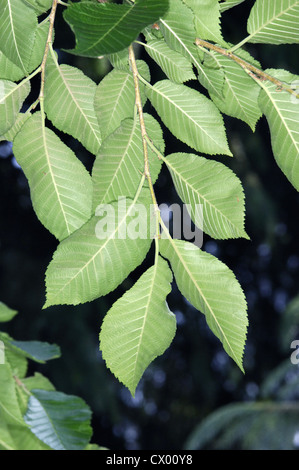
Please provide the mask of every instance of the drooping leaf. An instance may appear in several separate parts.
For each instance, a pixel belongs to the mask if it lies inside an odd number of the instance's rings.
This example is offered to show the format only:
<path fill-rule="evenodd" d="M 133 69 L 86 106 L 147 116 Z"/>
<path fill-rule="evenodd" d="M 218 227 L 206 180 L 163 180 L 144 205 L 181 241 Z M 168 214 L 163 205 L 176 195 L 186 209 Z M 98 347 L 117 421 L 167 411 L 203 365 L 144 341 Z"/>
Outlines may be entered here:
<path fill-rule="evenodd" d="M 299 135 L 298 131 L 299 113 L 299 99 L 287 92 L 278 88 L 275 84 L 268 81 L 262 81 L 261 84 L 262 89 L 259 98 L 259 105 L 262 111 L 265 115 L 270 129 L 273 154 L 278 165 L 289 180 L 298 191 L 299 189 Z M 270 69 L 265 71 L 285 83 L 298 83 L 299 77 L 283 70 L 276 70 Z"/>
<path fill-rule="evenodd" d="M 197 36 L 203 39 L 210 40 L 220 44 L 223 42 L 220 23 L 220 8 L 218 0 L 183 0 L 186 5 L 193 10 L 194 14 L 194 20 L 195 28 Z"/>
<path fill-rule="evenodd" d="M 0 322 L 5 322 L 9 321 L 18 313 L 16 310 L 12 309 L 2 302 L 0 300 Z"/>
<path fill-rule="evenodd" d="M 145 44 L 145 48 L 147 52 L 155 61 L 158 64 L 169 79 L 177 83 L 182 83 L 192 79 L 196 78 L 194 73 L 192 69 L 192 64 L 185 57 L 169 47 L 165 41 L 161 40 L 153 39 Z"/>
<path fill-rule="evenodd" d="M 257 0 L 252 8 L 248 19 L 247 30 L 250 35 L 247 40 L 252 43 L 267 43 L 272 44 L 299 43 L 299 30 L 298 26 L 299 18 L 299 4 L 298 0 L 273 0 L 269 2 L 262 0 Z"/>
<path fill-rule="evenodd" d="M 224 84 L 222 90 L 222 96 L 216 95 L 211 90 L 210 95 L 214 102 L 221 112 L 233 117 L 240 119 L 247 123 L 254 132 L 257 121 L 263 115 L 258 105 L 258 98 L 260 90 L 259 86 L 235 61 L 224 55 L 219 53 L 214 53 L 214 57 L 219 65 L 224 69 Z"/>
<path fill-rule="evenodd" d="M 49 129 L 45 127 L 41 112 L 37 112 L 28 119 L 15 137 L 13 147 L 15 158 L 22 168 L 29 183 L 33 207 L 42 224 L 60 240 L 66 237 L 85 223 L 91 217 L 92 197 L 92 184 L 90 175 L 72 151 Z"/>
<path fill-rule="evenodd" d="M 114 203 L 103 205 L 97 208 L 97 213 L 83 226 L 60 244 L 54 254 L 46 272 L 47 299 L 44 308 L 52 305 L 63 304 L 70 304 L 75 305 L 93 300 L 98 297 L 105 295 L 116 288 L 144 259 L 151 245 L 151 240 L 149 235 L 151 214 L 148 208 L 143 205 L 140 217 L 138 211 L 139 207 L 131 200 L 123 198 Z M 129 236 L 131 226 L 139 222 L 141 217 L 142 228 L 140 236 Z"/>
<path fill-rule="evenodd" d="M 0 0 L 0 49 L 5 55 L 8 58 L 26 74 L 28 73 L 28 66 L 30 61 L 31 53 L 34 45 L 36 29 L 38 24 L 36 15 L 33 9 L 25 5 L 24 1 L 14 0 Z"/>
<path fill-rule="evenodd" d="M 59 65 L 54 55 L 49 53 L 46 68 L 45 91 L 45 110 L 48 117 L 58 129 L 71 135 L 82 143 L 91 153 L 96 154 L 100 148 L 101 142 L 101 134 L 94 107 L 94 98 L 96 90 L 96 84 L 79 69 L 64 64 Z"/>
<path fill-rule="evenodd" d="M 101 328 L 100 339 L 100 348 L 107 366 L 119 380 L 127 386 L 134 397 L 136 388 L 145 370 L 151 362 L 168 348 L 175 334 L 176 328 L 175 316 L 171 313 L 166 302 L 166 298 L 171 289 L 172 274 L 166 261 L 159 257 L 156 263 L 143 274 L 133 287 L 118 300 L 114 304 L 105 317 Z"/>
<path fill-rule="evenodd" d="M 195 150 L 210 154 L 223 154 L 232 155 L 227 144 L 225 130 L 222 117 L 215 105 L 207 98 L 195 90 L 188 87 L 182 84 L 175 84 L 168 80 L 164 80 L 158 82 L 146 92 L 149 98 L 164 123 L 175 136 Z"/>
<path fill-rule="evenodd" d="M 30 90 L 30 82 L 22 82 L 18 84 L 18 85 L 10 81 L 6 80 L 0 80 L 0 135 L 4 134 L 12 127 L 16 120 L 19 112 L 21 108 L 24 101 L 29 94 Z"/>
<path fill-rule="evenodd" d="M 20 341 L 12 340 L 10 343 L 11 346 L 19 351 L 19 354 L 24 355 L 29 358 L 37 362 L 43 363 L 49 360 L 57 358 L 60 356 L 60 349 L 57 345 L 39 341 Z"/>
<path fill-rule="evenodd" d="M 221 163 L 209 160 L 205 158 L 190 154 L 178 153 L 169 155 L 165 161 L 170 172 L 177 192 L 184 203 L 190 206 L 189 212 L 192 219 L 196 225 L 215 239 L 238 238 L 240 237 L 249 238 L 244 230 L 244 218 L 245 214 L 243 189 L 240 181 L 237 177 L 231 170 Z"/>
<path fill-rule="evenodd" d="M 246 310 L 247 310 L 244 294 L 232 271 L 223 263 L 208 253 L 204 252 L 190 242 L 179 240 L 162 239 L 160 243 L 162 255 L 170 261 L 177 285 L 181 292 L 191 304 L 205 315 L 207 323 L 214 334 L 218 337 L 227 353 L 236 363 L 243 372 L 243 366 L 242 361 L 248 323 Z"/>
<path fill-rule="evenodd" d="M 34 389 L 30 397 L 27 411 L 24 417 L 25 422 L 29 425 L 33 434 L 50 447 L 55 450 L 83 450 L 88 443 L 92 432 L 90 424 L 91 412 L 89 408 L 81 398 L 74 396 L 65 394 L 61 392 L 44 390 Z"/>
<path fill-rule="evenodd" d="M 95 161 L 92 172 L 93 188 L 93 205 L 94 209 L 100 204 L 118 200 L 118 197 L 123 196 L 134 198 L 140 181 L 140 176 L 144 170 L 144 160 L 142 139 L 139 119 L 125 119 L 119 128 L 105 140 Z M 144 113 L 145 126 L 149 136 L 162 153 L 164 150 L 164 142 L 161 128 L 155 119 L 150 115 Z M 160 171 L 162 162 L 159 160 L 150 148 L 148 148 L 148 156 L 150 164 L 152 182 L 155 182 Z"/>
<path fill-rule="evenodd" d="M 64 18 L 69 23 L 75 34 L 76 38 L 76 48 L 68 52 L 83 56 L 92 57 L 96 57 L 103 54 L 109 54 L 120 51 L 129 46 L 143 29 L 148 25 L 153 23 L 163 16 L 167 10 L 168 6 L 168 0 L 136 0 L 132 6 L 125 4 L 120 5 L 103 3 L 99 4 L 94 4 L 86 2 L 82 2 L 75 4 L 71 4 L 64 12 Z"/>

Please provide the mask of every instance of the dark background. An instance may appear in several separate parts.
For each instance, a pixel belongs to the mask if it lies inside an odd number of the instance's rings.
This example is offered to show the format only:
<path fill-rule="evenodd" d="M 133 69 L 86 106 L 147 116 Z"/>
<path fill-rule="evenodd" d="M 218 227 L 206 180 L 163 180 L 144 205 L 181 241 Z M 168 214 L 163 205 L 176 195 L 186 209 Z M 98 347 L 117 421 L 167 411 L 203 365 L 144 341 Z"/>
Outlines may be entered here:
<path fill-rule="evenodd" d="M 218 257 L 234 271 L 245 292 L 248 304 L 249 330 L 244 358 L 245 376 L 241 373 L 206 326 L 204 317 L 184 300 L 175 285 L 167 300 L 171 309 L 176 315 L 178 324 L 177 334 L 170 348 L 148 368 L 138 388 L 134 399 L 106 368 L 98 349 L 98 336 L 102 319 L 112 304 L 139 276 L 151 261 L 151 252 L 141 269 L 137 269 L 116 291 L 93 302 L 77 307 L 68 306 L 52 307 L 42 311 L 45 298 L 44 273 L 58 242 L 38 221 L 32 208 L 27 182 L 14 159 L 10 142 L 0 144 L 0 299 L 20 314 L 7 326 L 7 331 L 17 340 L 40 340 L 58 344 L 62 352 L 61 358 L 41 366 L 31 365 L 29 373 L 38 370 L 49 378 L 58 390 L 83 397 L 93 411 L 93 442 L 112 449 L 182 449 L 190 433 L 205 418 L 228 404 L 262 401 L 260 390 L 263 383 L 279 366 L 289 360 L 290 350 L 282 345 L 282 331 L 287 304 L 298 294 L 299 266 L 298 240 L 299 236 L 298 214 L 299 195 L 276 165 L 271 149 L 269 129 L 265 118 L 260 119 L 254 134 L 244 122 L 225 117 L 229 144 L 235 158 L 223 157 L 218 159 L 231 167 L 242 181 L 246 197 L 246 230 L 252 240 L 214 241 L 205 235 L 203 248 Z M 298 46 L 248 45 L 248 51 L 261 62 L 263 68 L 274 67 L 297 72 Z M 243 4 L 223 14 L 223 33 L 228 42 L 237 43 L 246 35 L 246 20 L 254 1 L 246 0 Z M 60 61 L 77 66 L 98 83 L 109 69 L 109 64 L 61 53 Z M 57 18 L 55 48 L 73 48 L 73 35 L 62 19 L 60 7 Z M 177 201 L 167 171 L 163 170 L 156 185 L 159 203 Z M 94 160 L 78 142 L 60 133 L 61 138 L 71 147 L 90 169 Z M 165 130 L 166 153 L 187 149 Z M 270 441 L 267 448 L 279 447 L 296 448 L 296 442 L 281 434 L 279 444 Z M 224 448 L 254 448 L 257 443 L 246 444 L 234 435 Z M 152 83 L 162 77 L 157 68 L 153 66 Z M 32 101 L 38 92 L 39 82 L 37 78 L 33 83 Z M 296 405 L 298 392 L 293 392 L 287 399 Z M 152 64 L 146 54 L 141 51 L 140 57 Z M 293 365 L 292 373 L 298 378 L 297 367 Z M 270 399 L 282 402 L 275 394 Z M 280 434 L 280 424 L 274 431 Z M 298 332 L 295 327 L 293 340 Z M 217 448 L 212 442 L 208 447 Z M 191 83 L 202 91 L 197 83 Z"/>

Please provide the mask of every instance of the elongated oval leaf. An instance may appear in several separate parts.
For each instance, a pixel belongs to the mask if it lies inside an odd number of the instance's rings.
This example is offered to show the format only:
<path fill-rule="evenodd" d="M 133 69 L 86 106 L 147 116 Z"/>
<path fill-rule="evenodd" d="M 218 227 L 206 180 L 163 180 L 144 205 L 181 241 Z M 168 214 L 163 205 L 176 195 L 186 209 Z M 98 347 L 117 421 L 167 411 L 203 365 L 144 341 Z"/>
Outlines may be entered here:
<path fill-rule="evenodd" d="M 0 413 L 5 415 L 5 422 L 23 427 L 26 427 L 21 413 L 20 406 L 16 392 L 16 384 L 15 380 L 13 376 L 13 372 L 8 362 L 3 363 L 5 364 L 0 364 Z"/>
<path fill-rule="evenodd" d="M 90 424 L 91 416 L 91 412 L 89 408 L 81 398 L 74 396 L 65 394 L 61 392 L 44 390 L 34 389 L 29 399 L 27 412 L 24 417 L 25 422 L 29 425 L 33 434 L 50 447 L 55 450 L 83 450 L 89 442 L 92 431 Z"/>
<path fill-rule="evenodd" d="M 142 30 L 148 25 L 153 23 L 167 12 L 168 4 L 168 0 L 136 0 L 132 6 L 126 4 L 120 5 L 103 3 L 101 4 L 93 4 L 86 2 L 81 2 L 78 4 L 72 4 L 65 10 L 64 15 L 65 20 L 69 23 L 76 36 L 76 46 L 74 50 L 68 51 L 72 53 L 90 57 L 96 57 L 103 54 L 108 54 L 120 51 L 129 46 Z"/>
<path fill-rule="evenodd" d="M 104 77 L 97 87 L 94 100 L 95 111 L 101 130 L 103 138 L 104 138 L 116 130 L 124 119 L 134 117 L 135 95 L 135 88 L 132 73 L 126 70 L 120 70 L 114 69 Z M 136 61 L 139 73 L 149 82 L 150 76 L 148 67 L 146 63 L 142 61 Z M 144 85 L 140 82 L 140 91 L 143 105 L 147 99 L 144 90 Z"/>
<path fill-rule="evenodd" d="M 167 167 L 170 171 L 173 180 L 178 194 L 186 205 L 187 203 L 190 207 L 190 215 L 196 225 L 211 236 L 217 239 L 235 238 L 242 237 L 249 238 L 244 230 L 244 195 L 242 186 L 240 181 L 237 177 L 231 170 L 221 163 L 208 160 L 205 158 L 190 154 L 176 153 L 168 156 L 166 160 Z M 202 205 L 202 212 L 197 210 L 197 205 Z"/>
<path fill-rule="evenodd" d="M 0 322 L 5 322 L 9 321 L 18 313 L 17 311 L 12 309 L 2 302 L 0 300 Z"/>
<path fill-rule="evenodd" d="M 264 0 L 257 0 L 251 10 L 248 20 L 247 28 L 250 35 L 247 41 L 254 43 L 267 43 L 274 44 L 295 43 L 299 43 L 299 30 L 298 26 L 299 20 L 299 4 L 298 0 L 272 0 L 268 2 Z"/>
<path fill-rule="evenodd" d="M 231 155 L 227 143 L 225 130 L 222 117 L 215 105 L 207 98 L 195 90 L 180 84 L 175 84 L 168 80 L 164 80 L 158 82 L 147 91 L 148 97 L 165 124 L 176 137 L 194 149 L 209 154 L 224 154 Z"/>
<path fill-rule="evenodd" d="M 246 301 L 242 290 L 232 271 L 224 264 L 216 258 L 200 249 L 191 243 L 180 240 L 173 240 L 163 239 L 160 241 L 161 247 L 161 254 L 170 261 L 178 287 L 182 293 L 191 304 L 205 315 L 207 323 L 214 334 L 218 337 L 227 353 L 243 371 L 242 361 L 248 323 L 246 309 Z"/>
<path fill-rule="evenodd" d="M 130 224 L 134 224 L 136 218 L 138 223 L 138 213 L 136 214 L 136 204 L 129 200 L 123 198 L 116 203 L 104 205 L 97 210 L 97 215 L 93 216 L 87 223 L 60 244 L 54 254 L 46 273 L 47 300 L 44 307 L 60 304 L 70 304 L 75 305 L 89 301 L 106 294 L 116 288 L 144 259 L 151 245 L 151 240 L 149 235 L 150 211 L 145 207 L 141 215 L 145 229 L 139 237 L 130 236 Z"/>
<path fill-rule="evenodd" d="M 169 79 L 177 83 L 182 83 L 192 79 L 196 78 L 194 73 L 192 69 L 192 64 L 185 57 L 169 47 L 163 40 L 155 40 L 155 39 L 148 42 L 145 46 L 147 52 L 155 61 L 158 64 Z"/>
<path fill-rule="evenodd" d="M 16 65 L 26 74 L 28 73 L 28 67 L 35 39 L 35 34 L 38 23 L 36 15 L 32 8 L 26 6 L 22 1 L 16 0 L 0 0 L 0 49 L 5 55 L 9 59 Z"/>
<path fill-rule="evenodd" d="M 54 359 L 60 357 L 60 350 L 57 345 L 39 341 L 19 341 L 13 340 L 9 343 L 14 349 L 14 350 L 19 352 L 19 354 L 23 355 L 37 362 L 43 363 L 49 360 Z"/>
<path fill-rule="evenodd" d="M 0 78 L 3 79 L 13 81 L 18 81 L 23 78 L 24 74 L 22 70 L 11 61 L 0 51 Z"/>
<path fill-rule="evenodd" d="M 71 135 L 82 143 L 91 153 L 96 154 L 100 148 L 101 142 L 101 134 L 94 108 L 94 98 L 96 90 L 96 84 L 78 69 L 64 64 L 59 65 L 55 57 L 49 54 L 46 69 L 45 92 L 45 110 L 48 117 L 58 129 Z"/>
<path fill-rule="evenodd" d="M 19 112 L 25 99 L 29 95 L 30 89 L 30 83 L 26 82 L 18 84 L 18 85 L 10 81 L 6 80 L 0 80 L 0 135 L 4 134 L 12 127 L 16 120 Z"/>
<path fill-rule="evenodd" d="M 259 99 L 259 105 L 266 117 L 270 129 L 271 137 L 271 142 L 274 156 L 277 163 L 283 172 L 296 189 L 299 190 L 299 134 L 298 130 L 299 114 L 299 99 L 287 92 L 279 89 L 276 85 L 268 81 L 264 81 L 260 83 L 262 88 Z M 299 77 L 282 70 L 273 70 L 271 69 L 266 71 L 282 81 L 288 83 L 293 83 L 298 84 Z"/>
<path fill-rule="evenodd" d="M 144 273 L 132 288 L 128 291 L 114 304 L 105 317 L 101 328 L 100 339 L 100 348 L 107 366 L 119 380 L 127 386 L 134 397 L 136 388 L 145 370 L 151 362 L 168 348 L 175 334 L 176 328 L 175 316 L 171 313 L 166 302 L 166 297 L 171 289 L 172 274 L 166 261 L 159 257 L 156 263 Z"/>
<path fill-rule="evenodd" d="M 105 140 L 95 161 L 92 172 L 93 188 L 93 205 L 94 209 L 100 204 L 118 200 L 118 197 L 123 196 L 134 198 L 140 181 L 140 176 L 144 170 L 144 160 L 142 139 L 139 119 L 125 119 L 119 128 Z M 144 113 L 144 119 L 148 135 L 160 151 L 164 152 L 164 143 L 161 128 L 155 119 L 150 115 Z M 150 163 L 152 181 L 155 182 L 160 171 L 162 162 L 156 156 L 152 150 L 148 149 L 148 156 Z"/>
<path fill-rule="evenodd" d="M 259 86 L 236 62 L 221 54 L 217 53 L 213 55 L 217 59 L 217 63 L 224 69 L 224 83 L 221 96 L 213 94 L 213 90 L 209 93 L 213 101 L 220 110 L 222 112 L 228 115 L 242 120 L 248 124 L 254 132 L 257 121 L 263 115 L 258 105 L 258 98 L 260 90 Z"/>
<path fill-rule="evenodd" d="M 218 0 L 183 0 L 186 5 L 193 10 L 194 14 L 194 22 L 197 36 L 203 39 L 211 40 L 217 43 L 221 44 L 222 40 L 222 36 L 220 24 L 220 8 Z"/>
<path fill-rule="evenodd" d="M 92 184 L 90 175 L 72 151 L 49 129 L 45 127 L 42 115 L 38 112 L 28 119 L 14 139 L 13 149 L 16 159 L 22 168 L 29 183 L 33 207 L 42 224 L 60 240 L 66 237 L 76 230 L 90 218 L 92 203 Z"/>

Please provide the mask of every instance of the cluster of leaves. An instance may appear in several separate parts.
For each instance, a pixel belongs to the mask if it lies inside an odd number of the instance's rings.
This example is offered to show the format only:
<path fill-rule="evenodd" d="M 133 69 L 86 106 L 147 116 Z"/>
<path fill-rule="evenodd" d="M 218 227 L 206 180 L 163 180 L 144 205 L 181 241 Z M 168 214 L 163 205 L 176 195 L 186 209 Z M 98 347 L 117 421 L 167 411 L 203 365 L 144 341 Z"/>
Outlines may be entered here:
<path fill-rule="evenodd" d="M 60 350 L 58 346 L 40 341 L 16 341 L 4 332 L 0 332 L 0 449 L 5 450 L 79 450 L 95 448 L 89 444 L 92 432 L 90 423 L 91 417 L 91 411 L 87 405 L 81 398 L 56 391 L 51 382 L 40 373 L 36 373 L 32 376 L 27 376 L 28 364 L 29 359 L 41 364 L 60 356 Z M 0 302 L 0 322 L 8 322 L 18 313 Z"/>
<path fill-rule="evenodd" d="M 188 241 L 172 238 L 163 221 L 156 201 L 154 184 L 164 163 L 181 200 L 188 207 L 193 220 L 205 233 L 216 239 L 249 238 L 244 228 L 245 204 L 242 185 L 238 177 L 224 164 L 210 159 L 211 154 L 232 156 L 228 143 L 222 113 L 240 119 L 253 130 L 263 113 L 269 122 L 274 156 L 278 164 L 295 188 L 299 189 L 297 76 L 283 70 L 262 70 L 260 64 L 242 47 L 247 43 L 298 43 L 299 2 L 295 0 L 256 1 L 248 19 L 248 36 L 237 45 L 228 44 L 221 33 L 221 16 L 243 0 L 137 0 L 120 4 L 87 0 L 65 5 L 64 18 L 74 32 L 77 45 L 69 53 L 94 58 L 108 57 L 113 68 L 98 85 L 76 68 L 59 63 L 53 47 L 54 21 L 58 0 L 0 0 L 0 97 L 1 101 L 0 134 L 3 139 L 13 141 L 14 154 L 29 182 L 33 207 L 40 221 L 60 241 L 46 272 L 46 307 L 62 304 L 76 304 L 91 301 L 112 291 L 144 260 L 155 238 L 155 255 L 153 264 L 140 278 L 112 307 L 104 319 L 100 335 L 100 348 L 108 367 L 133 393 L 146 367 L 169 346 L 176 332 L 176 321 L 166 302 L 174 278 L 183 296 L 205 315 L 208 325 L 241 370 L 248 323 L 244 293 L 232 271 L 218 259 Z M 47 124 L 47 119 L 57 129 L 74 137 L 95 157 L 91 174 L 76 156 Z M 192 153 L 177 153 L 164 156 L 165 148 L 161 124 L 143 108 L 149 103 L 171 134 L 191 148 Z M 149 67 L 145 61 L 135 59 L 132 42 L 140 44 L 166 75 L 164 79 L 152 85 Z M 136 233 L 140 224 L 137 208 L 140 204 L 147 209 L 142 223 L 148 227 L 155 225 L 154 235 L 148 231 L 145 237 L 121 237 L 128 226 Z M 41 87 L 38 99 L 24 112 L 22 105 L 30 91 L 30 79 L 41 73 Z M 109 227 L 105 239 L 96 235 L 99 221 Z M 196 217 L 198 204 L 203 207 L 203 219 Z M 50 14 L 38 23 L 39 15 L 46 13 L 52 5 Z"/>

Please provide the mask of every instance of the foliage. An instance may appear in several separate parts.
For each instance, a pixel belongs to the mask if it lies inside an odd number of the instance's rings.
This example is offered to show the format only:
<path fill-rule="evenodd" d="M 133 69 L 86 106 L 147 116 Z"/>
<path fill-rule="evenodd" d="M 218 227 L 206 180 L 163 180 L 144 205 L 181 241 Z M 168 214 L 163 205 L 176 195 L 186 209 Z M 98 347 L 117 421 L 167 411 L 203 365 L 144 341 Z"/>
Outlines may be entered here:
<path fill-rule="evenodd" d="M 91 412 L 89 408 L 81 398 L 56 391 L 54 387 L 46 377 L 39 373 L 29 376 L 27 374 L 29 359 L 41 364 L 59 357 L 61 352 L 58 346 L 38 341 L 16 341 L 6 333 L 0 331 L 0 385 L 0 449 L 5 450 L 80 450 L 88 448 L 92 432 L 90 424 Z M 1 302 L 0 307 L 0 322 L 8 322 L 18 313 Z"/>
<path fill-rule="evenodd" d="M 194 223 L 214 239 L 250 238 L 245 229 L 245 203 L 241 180 L 222 161 L 232 155 L 226 133 L 223 114 L 240 119 L 253 131 L 259 118 L 264 114 L 269 124 L 275 160 L 294 187 L 298 190 L 298 96 L 296 88 L 298 76 L 282 70 L 264 70 L 244 47 L 246 43 L 289 44 L 298 42 L 298 35 L 293 26 L 298 22 L 299 4 L 296 0 L 272 1 L 272 8 L 265 8 L 265 2 L 256 0 L 248 19 L 248 35 L 237 45 L 228 44 L 221 33 L 221 15 L 241 1 L 193 0 L 138 0 L 123 3 L 87 1 L 63 4 L 65 20 L 74 32 L 76 45 L 68 53 L 101 60 L 101 56 L 109 60 L 114 69 L 97 85 L 79 69 L 60 63 L 53 48 L 55 16 L 59 1 L 21 0 L 0 0 L 0 85 L 2 114 L 0 128 L 1 139 L 12 141 L 14 154 L 28 180 L 34 209 L 39 220 L 57 239 L 58 245 L 46 273 L 46 301 L 43 308 L 61 304 L 76 305 L 96 299 L 113 291 L 144 261 L 154 240 L 155 253 L 152 265 L 140 278 L 112 307 L 104 319 L 100 335 L 100 347 L 107 365 L 118 379 L 134 394 L 139 380 L 148 365 L 168 348 L 175 334 L 175 318 L 166 304 L 173 272 L 176 283 L 183 296 L 206 317 L 207 324 L 242 371 L 243 357 L 248 325 L 246 301 L 241 286 L 229 267 L 188 240 L 175 240 L 161 217 L 154 186 L 163 164 L 167 167 L 181 202 L 186 204 Z M 75 138 L 90 152 L 93 166 L 91 173 L 64 142 L 59 130 Z M 133 42 L 142 46 L 165 74 L 165 78 L 151 85 L 151 72 L 145 62 L 136 60 Z M 162 130 L 170 133 L 192 150 L 166 156 Z M 24 108 L 22 104 L 30 92 L 30 83 L 39 74 L 41 79 L 39 97 Z M 33 419 L 35 405 L 33 401 L 28 420 Z M 200 204 L 203 212 L 198 220 L 196 209 Z M 209 156 L 217 156 L 221 161 L 212 161 Z M 38 18 L 51 8 L 50 14 Z"/>

